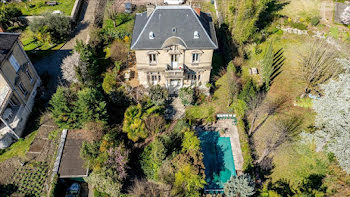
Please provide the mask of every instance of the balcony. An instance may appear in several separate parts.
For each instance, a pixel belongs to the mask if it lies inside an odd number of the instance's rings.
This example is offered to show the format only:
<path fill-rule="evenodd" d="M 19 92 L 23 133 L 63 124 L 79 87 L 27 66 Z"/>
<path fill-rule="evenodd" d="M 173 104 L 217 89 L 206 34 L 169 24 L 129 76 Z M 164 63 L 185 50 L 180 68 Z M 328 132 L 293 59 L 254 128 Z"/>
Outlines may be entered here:
<path fill-rule="evenodd" d="M 172 65 L 167 65 L 167 69 L 165 71 L 165 77 L 168 78 L 175 78 L 179 79 L 180 78 L 184 78 L 184 69 L 183 65 L 176 65 L 176 66 L 174 65 L 170 66 Z"/>
<path fill-rule="evenodd" d="M 22 105 L 20 106 L 9 107 L 8 105 L 4 113 L 1 114 L 1 115 L 3 119 L 12 129 L 16 131 L 17 135 L 19 133 L 15 130 L 19 130 L 23 128 L 17 128 L 19 124 L 21 121 L 22 114 L 24 109 L 24 106 Z M 10 132 L 10 130 L 1 120 L 0 123 L 0 136 L 4 135 L 9 132 Z M 5 114 L 6 112 L 6 116 Z"/>

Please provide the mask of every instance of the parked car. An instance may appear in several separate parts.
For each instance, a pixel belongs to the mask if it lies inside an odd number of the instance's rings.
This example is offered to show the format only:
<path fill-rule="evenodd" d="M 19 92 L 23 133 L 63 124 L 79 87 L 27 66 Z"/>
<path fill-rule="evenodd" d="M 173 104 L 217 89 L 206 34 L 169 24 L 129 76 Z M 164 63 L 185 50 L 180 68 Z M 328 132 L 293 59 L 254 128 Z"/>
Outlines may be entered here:
<path fill-rule="evenodd" d="M 67 189 L 66 196 L 64 197 L 79 197 L 80 195 L 81 188 L 80 184 L 76 183 L 74 183 Z"/>

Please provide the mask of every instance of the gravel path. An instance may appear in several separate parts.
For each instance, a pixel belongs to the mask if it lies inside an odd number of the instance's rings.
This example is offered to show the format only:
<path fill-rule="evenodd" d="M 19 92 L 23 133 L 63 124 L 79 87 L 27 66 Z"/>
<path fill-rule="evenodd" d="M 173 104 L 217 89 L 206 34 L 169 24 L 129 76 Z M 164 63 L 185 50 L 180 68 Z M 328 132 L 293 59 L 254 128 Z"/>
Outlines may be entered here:
<path fill-rule="evenodd" d="M 50 55 L 34 63 L 34 65 L 39 74 L 39 75 L 47 72 L 50 76 L 50 80 L 47 86 L 49 91 L 47 93 L 49 96 L 56 92 L 56 88 L 59 83 L 59 79 L 61 76 L 61 71 L 60 66 L 64 58 L 71 54 L 77 40 L 87 41 L 89 36 L 89 28 L 92 23 L 94 17 L 94 13 L 97 1 L 93 0 L 85 0 L 82 5 L 81 15 L 80 17 L 79 24 L 77 25 L 73 34 L 74 35 L 61 49 L 56 51 Z"/>

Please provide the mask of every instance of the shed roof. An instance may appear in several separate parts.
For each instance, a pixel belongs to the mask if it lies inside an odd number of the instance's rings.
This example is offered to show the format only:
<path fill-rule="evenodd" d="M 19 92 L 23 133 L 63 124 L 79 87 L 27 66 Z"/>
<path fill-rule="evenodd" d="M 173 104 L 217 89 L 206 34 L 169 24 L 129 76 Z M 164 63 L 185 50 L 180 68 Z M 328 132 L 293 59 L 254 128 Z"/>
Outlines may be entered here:
<path fill-rule="evenodd" d="M 81 130 L 69 130 L 67 136 L 64 146 L 58 173 L 60 178 L 72 178 L 83 177 L 87 176 L 88 170 L 84 165 L 84 161 L 80 156 L 80 150 L 82 146 L 83 141 L 86 141 L 88 138 L 87 131 Z"/>
<path fill-rule="evenodd" d="M 179 6 L 157 6 L 150 16 L 147 17 L 147 12 L 137 14 L 136 17 L 132 39 L 131 49 L 162 49 L 166 40 L 170 37 L 176 37 L 182 40 L 188 49 L 214 49 L 218 48 L 217 39 L 216 40 L 215 29 L 210 14 L 201 12 L 200 16 L 197 15 L 191 6 L 177 5 Z M 194 32 L 197 31 L 199 35 L 199 39 L 194 39 Z M 150 39 L 149 35 L 152 31 L 154 35 L 154 39 Z"/>

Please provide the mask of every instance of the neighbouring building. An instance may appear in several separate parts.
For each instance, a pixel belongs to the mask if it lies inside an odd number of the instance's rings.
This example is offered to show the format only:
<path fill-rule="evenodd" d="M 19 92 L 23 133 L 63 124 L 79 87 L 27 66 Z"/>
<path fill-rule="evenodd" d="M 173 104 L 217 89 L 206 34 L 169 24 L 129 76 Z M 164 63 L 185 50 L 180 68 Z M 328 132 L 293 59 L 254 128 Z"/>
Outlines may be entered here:
<path fill-rule="evenodd" d="M 204 90 L 209 90 L 205 85 L 209 82 L 212 65 L 213 51 L 218 48 L 214 25 L 210 14 L 201 12 L 200 8 L 193 8 L 188 5 L 156 6 L 148 5 L 146 12 L 136 14 L 136 18 L 132 38 L 131 49 L 135 51 L 136 59 L 136 67 L 140 84 L 146 87 L 157 84 L 167 87 L 170 93 L 176 93 L 179 88 L 184 87 L 197 87 Z"/>
<path fill-rule="evenodd" d="M 0 33 L 0 148 L 6 148 L 16 139 L 21 136 L 28 117 L 31 111 L 33 106 L 37 88 L 41 82 L 39 77 L 33 65 L 25 52 L 19 39 L 20 34 L 14 33 Z"/>

